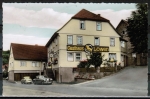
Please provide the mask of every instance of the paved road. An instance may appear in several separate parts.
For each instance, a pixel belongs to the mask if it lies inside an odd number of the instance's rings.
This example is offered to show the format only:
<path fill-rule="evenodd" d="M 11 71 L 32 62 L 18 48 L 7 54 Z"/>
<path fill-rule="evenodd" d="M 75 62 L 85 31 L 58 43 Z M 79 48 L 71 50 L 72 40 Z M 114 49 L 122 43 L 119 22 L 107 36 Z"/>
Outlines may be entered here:
<path fill-rule="evenodd" d="M 67 97 L 71 96 L 75 97 L 94 96 L 98 97 L 99 96 L 147 96 L 147 85 L 148 87 L 147 78 L 147 68 L 146 66 L 144 67 L 134 67 L 136 68 L 131 67 L 127 67 L 123 70 L 122 70 L 117 73 L 110 76 L 105 77 L 101 79 L 90 81 L 79 84 L 75 84 L 71 85 L 63 84 L 43 85 L 23 85 L 19 83 L 16 84 L 5 81 L 4 82 L 4 87 L 3 95 L 6 96 L 11 96 L 15 95 L 20 96 L 31 96 L 29 95 L 35 96 L 39 95 L 40 96 L 48 96 L 63 97 L 61 96 Z"/>

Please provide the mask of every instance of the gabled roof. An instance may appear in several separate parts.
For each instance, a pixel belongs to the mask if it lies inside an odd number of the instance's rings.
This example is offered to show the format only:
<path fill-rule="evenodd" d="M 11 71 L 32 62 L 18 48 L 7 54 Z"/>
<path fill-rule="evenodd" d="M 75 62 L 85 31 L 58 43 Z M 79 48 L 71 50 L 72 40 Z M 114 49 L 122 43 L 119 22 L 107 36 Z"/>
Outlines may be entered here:
<path fill-rule="evenodd" d="M 12 51 L 15 60 L 24 60 L 39 61 L 47 61 L 47 48 L 45 46 L 33 45 L 29 45 L 21 44 L 11 43 L 11 47 L 13 52 Z"/>
<path fill-rule="evenodd" d="M 100 14 L 95 14 L 87 10 L 83 9 L 76 14 L 65 24 L 58 30 L 54 33 L 45 46 L 48 47 L 52 42 L 58 35 L 58 31 L 62 29 L 66 24 L 70 22 L 71 19 L 77 19 L 86 20 L 99 21 L 104 22 L 108 22 L 111 26 L 116 32 L 119 36 L 121 36 L 116 30 L 112 24 L 111 24 L 109 20 L 100 16 Z"/>
<path fill-rule="evenodd" d="M 84 9 L 82 9 L 82 10 L 77 13 L 77 14 L 72 17 L 72 19 L 78 19 L 89 20 L 100 21 L 105 22 L 109 22 L 109 20 L 100 16 L 100 14 L 97 14 L 97 15 L 91 12 Z"/>
<path fill-rule="evenodd" d="M 122 19 L 117 26 L 116 29 L 122 24 L 120 23 L 124 23 L 128 25 L 128 22 L 127 21 Z"/>

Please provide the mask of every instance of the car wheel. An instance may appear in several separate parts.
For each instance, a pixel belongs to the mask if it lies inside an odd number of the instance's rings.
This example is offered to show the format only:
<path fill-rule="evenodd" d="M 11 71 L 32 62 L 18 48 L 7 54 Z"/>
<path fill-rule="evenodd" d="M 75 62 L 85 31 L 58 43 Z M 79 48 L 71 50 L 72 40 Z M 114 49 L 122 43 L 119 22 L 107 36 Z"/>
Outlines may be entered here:
<path fill-rule="evenodd" d="M 41 84 L 43 85 L 44 83 L 42 80 Z"/>

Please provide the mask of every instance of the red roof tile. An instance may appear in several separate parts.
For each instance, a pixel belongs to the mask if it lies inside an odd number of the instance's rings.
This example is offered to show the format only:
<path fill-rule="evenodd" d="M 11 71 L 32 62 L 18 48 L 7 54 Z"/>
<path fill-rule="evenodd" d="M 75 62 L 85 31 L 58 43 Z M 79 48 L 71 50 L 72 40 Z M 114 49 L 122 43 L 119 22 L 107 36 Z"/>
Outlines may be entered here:
<path fill-rule="evenodd" d="M 89 20 L 100 21 L 105 22 L 109 22 L 109 20 L 100 16 L 100 14 L 95 14 L 91 12 L 84 9 L 82 9 L 82 10 L 77 13 L 77 14 L 72 17 L 72 19 L 78 19 Z"/>
<path fill-rule="evenodd" d="M 12 51 L 13 51 L 13 55 L 15 60 L 25 60 L 40 61 L 47 61 L 47 48 L 45 46 L 31 45 L 19 44 L 11 43 Z"/>

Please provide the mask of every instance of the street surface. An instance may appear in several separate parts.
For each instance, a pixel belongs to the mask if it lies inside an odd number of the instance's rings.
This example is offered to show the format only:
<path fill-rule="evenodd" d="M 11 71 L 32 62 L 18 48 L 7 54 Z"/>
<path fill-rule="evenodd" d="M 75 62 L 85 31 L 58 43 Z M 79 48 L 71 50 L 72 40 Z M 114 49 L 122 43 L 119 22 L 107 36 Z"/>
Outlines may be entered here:
<path fill-rule="evenodd" d="M 139 66 L 135 67 L 127 67 L 117 73 L 101 78 L 101 79 L 89 81 L 77 84 L 59 84 L 55 82 L 51 85 L 38 85 L 30 84 L 32 85 L 24 84 L 19 83 L 21 82 L 13 83 L 9 82 L 5 80 L 3 82 L 3 96 L 39 96 L 62 97 L 90 97 L 110 96 L 147 96 L 148 91 L 147 90 L 148 85 L 147 78 L 148 80 L 147 75 L 148 67 L 146 66 Z"/>

